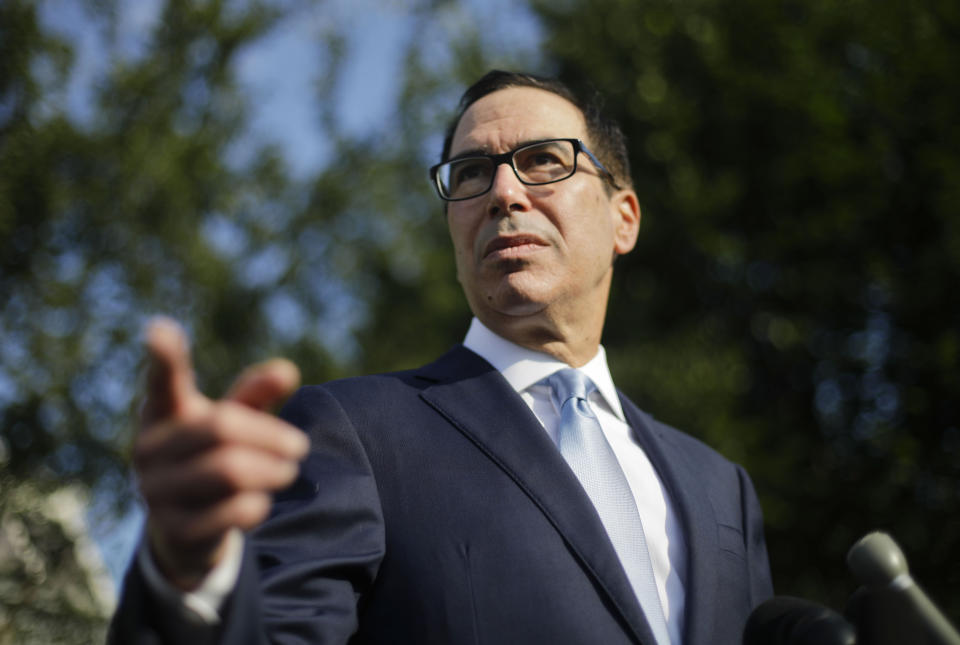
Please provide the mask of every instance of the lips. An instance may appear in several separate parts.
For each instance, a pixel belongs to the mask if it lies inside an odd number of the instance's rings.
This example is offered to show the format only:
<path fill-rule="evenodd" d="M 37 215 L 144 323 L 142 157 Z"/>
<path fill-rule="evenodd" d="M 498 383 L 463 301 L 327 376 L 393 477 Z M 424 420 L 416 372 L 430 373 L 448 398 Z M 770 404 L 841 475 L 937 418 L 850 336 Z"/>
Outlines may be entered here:
<path fill-rule="evenodd" d="M 527 234 L 517 234 L 519 235 L 499 236 L 490 241 L 484 248 L 482 257 L 486 258 L 495 254 L 504 256 L 508 256 L 521 251 L 523 247 L 538 246 L 548 246 L 547 242 L 538 236 Z"/>

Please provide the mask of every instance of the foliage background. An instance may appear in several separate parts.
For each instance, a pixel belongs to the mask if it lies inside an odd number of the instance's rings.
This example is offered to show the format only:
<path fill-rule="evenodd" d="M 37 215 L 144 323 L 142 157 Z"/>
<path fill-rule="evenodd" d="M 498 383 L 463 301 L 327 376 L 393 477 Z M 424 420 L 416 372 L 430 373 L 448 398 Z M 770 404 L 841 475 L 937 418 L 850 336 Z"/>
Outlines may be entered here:
<path fill-rule="evenodd" d="M 134 55 L 119 55 L 98 87 L 92 117 L 80 124 L 64 109 L 63 90 L 76 65 L 70 43 L 44 27 L 34 2 L 0 3 L 0 505 L 27 485 L 43 494 L 77 483 L 122 509 L 131 499 L 125 460 L 142 357 L 137 338 L 147 315 L 162 311 L 183 320 L 194 340 L 198 375 L 207 392 L 220 392 L 242 365 L 278 352 L 296 360 L 308 381 L 409 366 L 429 359 L 460 339 L 470 316 L 455 280 L 441 211 L 423 175 L 436 158 L 442 127 L 462 88 L 491 66 L 535 70 L 600 90 L 627 130 L 644 219 L 639 248 L 620 263 L 605 338 L 616 380 L 643 408 L 705 440 L 748 468 L 762 497 L 776 590 L 841 607 L 856 585 L 842 563 L 848 546 L 872 528 L 888 529 L 903 545 L 916 576 L 955 620 L 960 618 L 960 564 L 960 387 L 960 226 L 955 205 L 960 197 L 960 90 L 951 70 L 960 53 L 960 6 L 939 0 L 912 3 L 614 0 L 529 2 L 535 26 L 518 37 L 502 17 L 467 4 L 427 0 L 399 2 L 409 35 L 397 61 L 398 93 L 390 117 L 359 132 L 344 127 L 336 98 L 351 78 L 349 39 L 338 21 L 320 21 L 313 61 L 316 72 L 317 119 L 333 162 L 303 177 L 292 171 L 280 148 L 249 140 L 252 97 L 237 83 L 236 60 L 258 39 L 277 36 L 318 9 L 311 3 L 166 0 L 158 23 Z M 97 30 L 119 51 L 121 3 L 93 0 L 84 4 Z M 26 614 L 24 596 L 0 599 L 0 643 Z"/>

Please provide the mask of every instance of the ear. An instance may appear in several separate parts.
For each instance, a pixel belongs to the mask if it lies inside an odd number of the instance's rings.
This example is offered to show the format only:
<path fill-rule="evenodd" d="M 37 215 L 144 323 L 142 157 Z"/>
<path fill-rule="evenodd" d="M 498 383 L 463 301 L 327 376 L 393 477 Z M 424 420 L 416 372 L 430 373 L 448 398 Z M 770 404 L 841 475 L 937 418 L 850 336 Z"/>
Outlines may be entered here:
<path fill-rule="evenodd" d="M 633 190 L 625 189 L 617 192 L 610 198 L 611 211 L 614 227 L 614 250 L 616 254 L 623 255 L 629 252 L 634 248 L 640 228 L 641 213 L 637 196 Z"/>

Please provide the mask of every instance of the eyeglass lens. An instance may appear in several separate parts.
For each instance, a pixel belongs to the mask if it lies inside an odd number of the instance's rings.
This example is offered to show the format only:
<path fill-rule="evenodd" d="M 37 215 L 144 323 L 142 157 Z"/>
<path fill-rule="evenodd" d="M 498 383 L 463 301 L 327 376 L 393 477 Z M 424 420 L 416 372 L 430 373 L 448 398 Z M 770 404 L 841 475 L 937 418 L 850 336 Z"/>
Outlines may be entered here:
<path fill-rule="evenodd" d="M 558 181 L 572 175 L 576 167 L 576 151 L 573 143 L 569 141 L 547 141 L 523 147 L 512 153 L 512 164 L 520 180 L 528 184 L 543 184 Z M 455 199 L 463 199 L 482 194 L 490 188 L 496 169 L 494 159 L 479 156 L 453 160 L 440 167 L 438 173 L 443 190 L 448 197 Z"/>

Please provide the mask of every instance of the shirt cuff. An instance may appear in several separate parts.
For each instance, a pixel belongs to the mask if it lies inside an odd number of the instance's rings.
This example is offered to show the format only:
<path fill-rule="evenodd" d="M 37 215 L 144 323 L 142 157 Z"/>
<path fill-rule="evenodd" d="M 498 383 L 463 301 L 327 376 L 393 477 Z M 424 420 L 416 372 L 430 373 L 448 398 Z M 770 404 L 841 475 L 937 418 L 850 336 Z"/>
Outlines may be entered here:
<path fill-rule="evenodd" d="M 142 540 L 137 557 L 137 563 L 149 588 L 160 600 L 207 625 L 217 625 L 221 622 L 220 610 L 237 582 L 242 562 L 243 542 L 242 532 L 238 529 L 232 529 L 227 536 L 227 543 L 224 556 L 218 565 L 208 573 L 197 588 L 188 592 L 181 590 L 170 584 L 160 571 L 153 558 L 146 540 Z"/>

